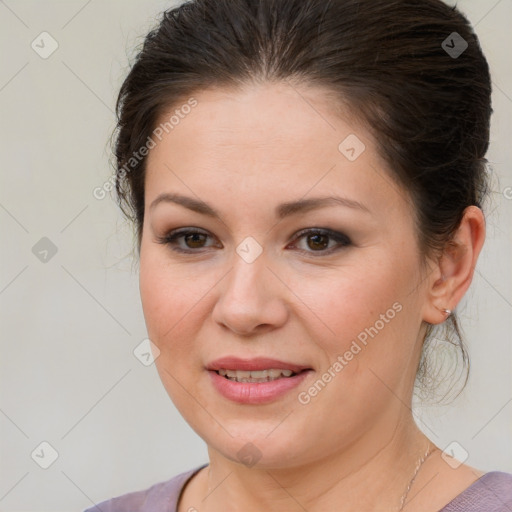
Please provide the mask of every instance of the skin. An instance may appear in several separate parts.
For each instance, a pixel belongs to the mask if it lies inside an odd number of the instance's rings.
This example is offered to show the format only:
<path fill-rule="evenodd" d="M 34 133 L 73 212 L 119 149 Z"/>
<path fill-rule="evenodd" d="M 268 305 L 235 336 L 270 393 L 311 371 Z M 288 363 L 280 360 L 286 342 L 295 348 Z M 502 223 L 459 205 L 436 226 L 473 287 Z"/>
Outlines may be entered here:
<path fill-rule="evenodd" d="M 485 235 L 484 217 L 478 207 L 467 208 L 452 249 L 422 263 L 413 206 L 406 191 L 394 181 L 369 132 L 343 109 L 336 109 L 320 88 L 275 83 L 251 85 L 238 92 L 212 88 L 193 95 L 199 104 L 150 151 L 147 161 L 145 212 L 140 252 L 140 291 L 149 337 L 161 352 L 155 363 L 166 390 L 183 417 L 207 444 L 210 463 L 187 484 L 179 503 L 179 512 L 193 508 L 198 511 L 356 511 L 397 510 L 418 462 L 428 447 L 436 448 L 414 422 L 409 406 L 426 323 L 439 324 L 447 318 L 442 308 L 453 310 L 468 288 Z M 262 405 L 237 404 L 226 399 L 214 389 L 204 365 L 227 354 L 246 358 L 265 356 L 307 365 L 315 369 L 300 386 L 274 402 Z M 422 466 L 410 490 L 405 510 L 437 511 L 484 473 L 464 464 L 453 470 L 435 451 Z M 298 402 L 298 392 L 306 391 L 349 347 L 358 334 L 371 326 L 397 302 L 402 308 L 307 405 Z M 336 205 L 277 219 L 273 210 L 283 202 L 335 194 L 362 203 L 368 211 Z M 166 201 L 150 207 L 161 192 L 176 193 L 204 201 L 220 212 L 218 220 Z M 178 246 L 197 253 L 180 254 L 158 240 L 174 229 L 195 227 L 209 236 L 175 241 Z M 331 238 L 316 240 L 313 233 L 298 240 L 295 234 L 305 228 L 327 228 L 347 235 L 353 243 L 343 247 Z M 367 147 L 355 161 L 349 161 L 337 147 L 350 134 L 355 134 Z M 237 246 L 250 235 L 264 250 L 250 265 L 236 253 Z M 236 453 L 249 442 L 258 448 L 261 458 L 251 467 L 240 462 Z"/>

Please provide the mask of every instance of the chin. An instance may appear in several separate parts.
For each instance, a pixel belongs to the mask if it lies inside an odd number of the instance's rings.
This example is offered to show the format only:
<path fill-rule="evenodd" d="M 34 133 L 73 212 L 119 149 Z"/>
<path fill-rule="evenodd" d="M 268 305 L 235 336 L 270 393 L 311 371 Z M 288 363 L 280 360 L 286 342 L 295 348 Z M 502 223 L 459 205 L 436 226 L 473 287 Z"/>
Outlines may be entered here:
<path fill-rule="evenodd" d="M 274 469 L 290 467 L 290 465 L 298 465 L 304 462 L 302 455 L 298 451 L 296 446 L 301 446 L 300 440 L 291 438 L 285 431 L 279 436 L 275 433 L 268 435 L 278 423 L 274 423 L 272 428 L 265 427 L 262 431 L 255 431 L 250 425 L 240 436 L 228 429 L 230 425 L 225 426 L 232 436 L 223 431 L 222 440 L 214 434 L 210 436 L 198 433 L 205 441 L 209 447 L 227 459 L 250 468 L 261 469 Z"/>

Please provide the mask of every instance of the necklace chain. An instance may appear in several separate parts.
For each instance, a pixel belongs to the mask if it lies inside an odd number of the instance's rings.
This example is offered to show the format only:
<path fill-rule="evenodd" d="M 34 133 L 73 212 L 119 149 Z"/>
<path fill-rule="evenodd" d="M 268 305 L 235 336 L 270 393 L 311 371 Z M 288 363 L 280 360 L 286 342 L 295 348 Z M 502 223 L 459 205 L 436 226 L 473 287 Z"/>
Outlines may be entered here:
<path fill-rule="evenodd" d="M 422 465 L 426 460 L 433 452 L 437 450 L 437 447 L 432 447 L 434 448 L 429 447 L 423 456 L 418 462 L 416 466 L 415 471 L 412 478 L 409 483 L 401 499 L 401 503 L 400 507 L 399 512 L 402 511 L 405 505 L 405 502 L 413 483 L 414 482 L 419 471 Z"/>

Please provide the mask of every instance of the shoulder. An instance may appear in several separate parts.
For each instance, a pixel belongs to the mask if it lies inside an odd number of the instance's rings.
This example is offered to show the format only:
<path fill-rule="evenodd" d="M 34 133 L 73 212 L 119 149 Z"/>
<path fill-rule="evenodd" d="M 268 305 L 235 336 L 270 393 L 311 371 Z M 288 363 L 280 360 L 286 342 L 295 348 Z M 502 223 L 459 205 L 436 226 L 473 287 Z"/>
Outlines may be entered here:
<path fill-rule="evenodd" d="M 439 512 L 507 512 L 512 510 L 512 473 L 508 473 L 499 471 L 493 471 L 484 474 L 464 491 L 456 497 Z"/>
<path fill-rule="evenodd" d="M 196 473 L 207 464 L 200 466 L 179 474 L 169 480 L 159 482 L 145 489 L 121 495 L 96 504 L 92 507 L 88 508 L 83 512 L 175 512 L 178 499 L 182 489 L 188 481 Z"/>

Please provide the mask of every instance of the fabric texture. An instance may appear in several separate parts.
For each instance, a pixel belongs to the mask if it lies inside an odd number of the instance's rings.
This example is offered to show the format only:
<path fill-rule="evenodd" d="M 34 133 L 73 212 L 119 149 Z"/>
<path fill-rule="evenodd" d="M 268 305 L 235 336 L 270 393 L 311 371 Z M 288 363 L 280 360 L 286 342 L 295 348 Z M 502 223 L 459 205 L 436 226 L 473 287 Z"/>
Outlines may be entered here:
<path fill-rule="evenodd" d="M 83 512 L 176 512 L 179 498 L 182 490 L 187 482 L 198 472 L 209 464 L 203 465 L 177 475 L 169 480 L 157 483 L 147 489 L 126 494 L 99 503 Z M 512 512 L 512 474 L 498 471 L 493 471 L 485 474 L 476 481 L 438 512 Z"/>

